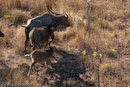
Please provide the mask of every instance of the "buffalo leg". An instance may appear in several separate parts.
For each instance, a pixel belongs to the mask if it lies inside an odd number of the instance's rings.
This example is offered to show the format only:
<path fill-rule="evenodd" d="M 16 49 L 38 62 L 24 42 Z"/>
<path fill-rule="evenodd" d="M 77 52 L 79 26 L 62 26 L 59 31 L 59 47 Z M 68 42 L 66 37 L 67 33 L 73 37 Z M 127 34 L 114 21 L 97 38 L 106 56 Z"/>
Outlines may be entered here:
<path fill-rule="evenodd" d="M 52 38 L 51 43 L 54 39 L 54 31 L 51 35 L 51 40 Z"/>
<path fill-rule="evenodd" d="M 25 43 L 25 47 L 24 51 L 26 54 L 26 50 L 27 44 L 29 39 L 26 38 Z"/>
<path fill-rule="evenodd" d="M 38 45 L 39 44 L 34 42 L 32 47 L 32 51 L 36 49 Z"/>
<path fill-rule="evenodd" d="M 50 45 L 48 46 L 50 46 L 51 42 L 53 42 L 54 38 L 54 33 L 51 34 L 51 39 L 53 40 L 49 41 L 48 42 L 46 46 Z"/>
<path fill-rule="evenodd" d="M 34 44 L 33 47 L 31 49 L 32 51 L 35 50 L 35 49 L 36 48 Z"/>
<path fill-rule="evenodd" d="M 29 30 L 27 29 L 25 29 L 25 38 L 26 36 L 25 43 L 25 47 L 24 51 L 26 54 L 26 50 L 27 44 L 29 40 Z"/>
<path fill-rule="evenodd" d="M 49 65 L 51 65 L 51 62 L 49 58 L 45 63 L 46 68 L 48 69 Z"/>
<path fill-rule="evenodd" d="M 28 77 L 30 74 L 32 70 L 33 72 L 33 67 L 36 63 L 37 62 L 33 62 L 31 65 L 30 69 L 28 73 Z"/>
<path fill-rule="evenodd" d="M 58 61 L 53 55 L 52 56 L 56 61 Z"/>

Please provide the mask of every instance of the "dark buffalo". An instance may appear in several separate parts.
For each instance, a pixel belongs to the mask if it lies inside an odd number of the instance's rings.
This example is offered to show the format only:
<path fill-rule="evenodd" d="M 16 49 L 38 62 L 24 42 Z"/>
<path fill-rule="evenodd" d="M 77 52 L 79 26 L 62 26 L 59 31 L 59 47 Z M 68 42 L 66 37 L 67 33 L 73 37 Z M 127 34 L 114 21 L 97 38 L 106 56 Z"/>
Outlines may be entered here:
<path fill-rule="evenodd" d="M 4 37 L 4 35 L 0 30 L 0 37 Z"/>
<path fill-rule="evenodd" d="M 30 41 L 32 48 L 32 50 L 34 50 L 38 47 L 37 46 L 41 47 L 40 44 L 41 42 L 47 45 L 45 45 L 45 46 L 49 45 L 50 47 L 50 43 L 53 41 L 54 37 L 54 30 L 49 28 L 48 30 L 46 27 L 38 27 L 33 29 L 32 29 L 29 34 Z M 50 36 L 52 40 L 50 42 L 49 40 Z"/>
<path fill-rule="evenodd" d="M 46 13 L 40 16 L 35 17 L 35 18 L 30 19 L 27 21 L 27 25 L 26 26 L 20 25 L 21 26 L 25 28 L 25 38 L 26 36 L 25 43 L 25 50 L 24 50 L 26 53 L 26 46 L 29 40 L 29 32 L 35 27 L 44 27 L 51 28 L 52 27 L 56 30 L 57 27 L 61 25 L 65 26 L 69 26 L 68 17 L 68 15 L 66 14 L 57 14 L 51 11 L 49 12 L 51 13 Z M 11 24 L 10 26 L 14 25 L 15 24 Z"/>

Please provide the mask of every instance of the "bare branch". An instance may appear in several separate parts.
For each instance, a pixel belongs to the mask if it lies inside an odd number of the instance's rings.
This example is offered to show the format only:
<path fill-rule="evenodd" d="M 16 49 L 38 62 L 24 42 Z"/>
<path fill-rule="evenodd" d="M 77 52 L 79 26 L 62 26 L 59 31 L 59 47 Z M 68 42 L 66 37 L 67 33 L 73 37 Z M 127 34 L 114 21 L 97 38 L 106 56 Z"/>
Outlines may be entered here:
<path fill-rule="evenodd" d="M 105 51 L 104 51 L 100 48 L 97 46 L 95 41 L 93 41 L 93 45 L 95 46 L 95 49 L 100 51 L 103 55 L 103 57 L 106 52 L 106 50 L 104 48 Z"/>
<path fill-rule="evenodd" d="M 89 3 L 93 0 L 86 0 L 87 6 L 88 6 L 87 11 L 88 24 L 87 28 L 88 32 L 88 40 L 89 42 L 90 34 L 90 17 L 89 16 L 90 4 Z"/>

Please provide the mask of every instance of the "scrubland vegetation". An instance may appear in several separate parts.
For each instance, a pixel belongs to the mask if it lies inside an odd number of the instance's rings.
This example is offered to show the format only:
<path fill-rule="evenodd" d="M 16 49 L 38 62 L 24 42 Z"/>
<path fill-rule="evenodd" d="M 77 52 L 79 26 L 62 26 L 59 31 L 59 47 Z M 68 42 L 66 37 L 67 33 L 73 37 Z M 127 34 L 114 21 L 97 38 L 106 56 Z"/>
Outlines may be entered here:
<path fill-rule="evenodd" d="M 90 33 L 90 37 L 88 31 L 88 18 L 87 13 L 88 5 L 85 0 L 0 0 L 0 27 L 1 31 L 5 34 L 5 38 L 0 38 L 0 73 L 5 73 L 0 75 L 0 86 L 3 83 L 29 83 L 33 84 L 29 87 L 38 87 L 39 84 L 44 86 L 43 82 L 40 83 L 36 75 L 34 73 L 32 76 L 28 77 L 25 75 L 28 69 L 28 65 L 30 65 L 32 61 L 28 58 L 25 58 L 23 53 L 24 47 L 24 39 L 25 41 L 24 29 L 17 24 L 21 24 L 26 25 L 27 20 L 29 19 L 48 12 L 47 7 L 49 7 L 53 12 L 62 14 L 63 13 L 68 14 L 71 26 L 63 30 L 55 32 L 55 39 L 53 43 L 62 55 L 63 60 L 67 58 L 69 61 L 73 61 L 73 57 L 80 61 L 81 66 L 82 64 L 83 55 L 82 52 L 85 49 L 86 52 L 84 64 L 86 69 L 84 73 L 79 75 L 83 80 L 95 85 L 91 87 L 97 87 L 99 81 L 97 76 L 100 75 L 100 87 L 130 87 L 130 9 L 129 11 L 130 5 L 130 0 L 93 0 L 88 4 L 90 5 L 88 13 L 89 13 Z M 55 86 L 51 84 L 49 87 L 87 87 L 91 86 L 86 84 L 72 78 L 68 79 L 64 80 L 62 86 Z M 10 23 L 16 23 L 16 26 L 8 27 Z M 66 70 L 63 66 L 59 66 L 62 67 L 61 71 Z M 4 15 L 9 15 L 9 18 L 5 18 Z M 30 49 L 28 44 L 28 53 L 30 53 Z M 61 55 L 57 54 L 56 57 L 60 58 Z M 48 75 L 46 75 L 41 74 L 43 77 Z M 22 67 L 22 65 L 25 66 L 27 67 Z M 62 75 L 65 77 L 67 75 Z"/>

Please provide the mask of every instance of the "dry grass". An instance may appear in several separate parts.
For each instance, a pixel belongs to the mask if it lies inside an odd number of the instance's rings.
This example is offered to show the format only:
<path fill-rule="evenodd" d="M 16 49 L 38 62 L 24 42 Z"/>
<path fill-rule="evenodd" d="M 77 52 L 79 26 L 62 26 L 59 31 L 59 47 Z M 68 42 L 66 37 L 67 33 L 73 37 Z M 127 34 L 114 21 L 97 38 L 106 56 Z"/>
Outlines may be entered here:
<path fill-rule="evenodd" d="M 96 84 L 97 79 L 96 74 L 97 76 L 97 69 L 96 65 L 98 64 L 98 60 L 92 56 L 92 52 L 95 51 L 101 54 L 101 52 L 100 51 L 95 49 L 93 42 L 96 42 L 97 47 L 99 47 L 102 51 L 106 51 L 105 55 L 102 60 L 103 60 L 102 64 L 107 62 L 109 64 L 108 67 L 100 69 L 101 83 L 101 87 L 129 87 L 128 79 L 129 80 L 130 80 L 130 76 L 127 71 L 128 78 L 126 78 L 125 72 L 130 68 L 129 63 L 125 64 L 124 62 L 126 57 L 129 57 L 129 52 L 130 38 L 129 24 L 130 26 L 130 1 L 128 0 L 93 0 L 90 4 L 90 26 L 91 30 L 90 34 L 90 38 L 88 40 L 87 23 L 88 23 L 87 18 L 87 5 L 85 1 L 86 0 L 76 0 L 78 1 L 70 0 L 37 0 L 1 0 L 0 3 L 0 16 L 2 16 L 6 14 L 11 16 L 11 18 L 9 19 L 1 18 L 0 21 L 0 25 L 1 31 L 5 34 L 5 38 L 0 38 L 0 52 L 2 57 L 1 59 L 5 58 L 6 59 L 12 55 L 16 55 L 14 58 L 19 57 L 23 57 L 24 42 L 25 38 L 24 33 L 24 29 L 19 27 L 15 28 L 15 27 L 8 28 L 9 23 L 26 24 L 27 19 L 31 18 L 40 14 L 47 12 L 47 6 L 49 6 L 54 12 L 59 13 L 67 13 L 69 16 L 69 22 L 70 20 L 72 26 L 61 32 L 55 32 L 55 36 L 56 40 L 54 44 L 59 44 L 64 47 L 66 48 L 63 48 L 69 51 L 67 52 L 78 50 L 77 54 L 78 53 L 79 53 L 85 48 L 87 49 L 86 64 L 90 66 L 90 74 Z M 111 53 L 111 49 L 116 49 L 117 51 L 116 55 L 117 59 L 110 58 L 109 53 Z M 76 83 L 76 80 L 71 82 Z M 5 50 L 9 50 L 9 53 L 6 51 Z M 125 53 L 128 53 L 128 55 L 126 56 Z M 13 51 L 11 55 L 10 51 Z M 124 57 L 124 60 L 120 59 Z M 72 47 L 72 49 L 69 48 Z"/>

